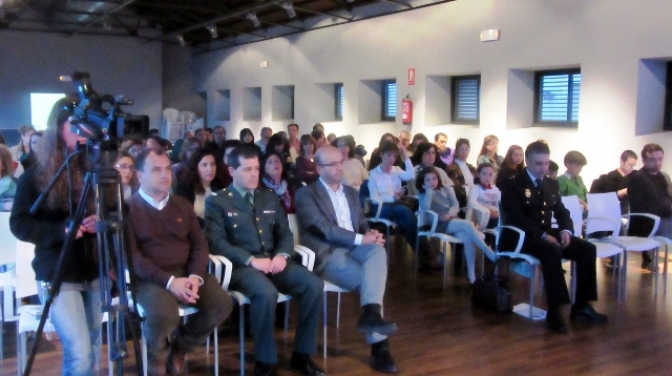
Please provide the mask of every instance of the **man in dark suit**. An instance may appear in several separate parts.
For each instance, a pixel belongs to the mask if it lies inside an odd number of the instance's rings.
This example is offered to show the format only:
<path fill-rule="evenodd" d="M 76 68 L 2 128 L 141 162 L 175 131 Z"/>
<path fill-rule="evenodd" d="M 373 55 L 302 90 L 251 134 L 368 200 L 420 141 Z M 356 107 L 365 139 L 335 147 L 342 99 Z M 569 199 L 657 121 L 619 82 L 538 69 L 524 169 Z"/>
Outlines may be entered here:
<path fill-rule="evenodd" d="M 608 317 L 595 311 L 588 302 L 597 299 L 596 273 L 596 249 L 594 245 L 571 235 L 573 226 L 568 211 L 562 203 L 559 193 L 558 182 L 545 176 L 548 169 L 550 151 L 547 144 L 537 141 L 528 145 L 525 154 L 527 167 L 500 187 L 502 192 L 502 219 L 506 225 L 511 225 L 519 228 L 526 233 L 522 251 L 535 257 L 540 260 L 546 290 L 548 307 L 546 322 L 550 329 L 562 333 L 569 332 L 565 322 L 560 314 L 559 307 L 570 302 L 570 299 L 560 259 L 569 259 L 575 261 L 577 270 L 577 282 L 575 302 L 571 309 L 570 318 L 575 321 L 606 322 Z M 506 246 L 518 240 L 504 234 L 501 244 Z M 551 228 L 551 213 L 555 218 L 559 227 Z"/>
<path fill-rule="evenodd" d="M 387 259 L 383 235 L 374 230 L 370 230 L 367 222 L 363 216 L 357 192 L 354 188 L 340 184 L 343 177 L 343 159 L 339 150 L 331 146 L 323 146 L 316 152 L 315 161 L 320 178 L 313 184 L 301 188 L 296 195 L 296 210 L 301 236 L 300 243 L 316 251 L 316 261 L 315 272 L 326 280 L 346 289 L 359 292 L 362 311 L 357 327 L 359 331 L 367 335 L 367 342 L 372 344 L 373 369 L 387 373 L 397 373 L 397 368 L 389 352 L 387 336 L 397 331 L 396 324 L 384 322 L 381 314 L 387 276 Z"/>
<path fill-rule="evenodd" d="M 259 161 L 255 149 L 243 146 L 234 149 L 229 156 L 228 163 L 233 182 L 228 188 L 212 194 L 206 201 L 205 217 L 206 231 L 211 253 L 227 256 L 234 265 L 231 278 L 230 288 L 248 296 L 251 302 L 250 313 L 251 329 L 255 344 L 255 375 L 276 375 L 277 356 L 273 333 L 278 291 L 299 299 L 299 315 L 295 341 L 295 350 L 291 358 L 290 366 L 307 375 L 323 375 L 322 371 L 312 361 L 310 356 L 316 352 L 316 340 L 318 319 L 322 302 L 323 282 L 314 274 L 292 261 L 294 241 L 286 216 L 277 197 L 273 192 L 257 189 L 259 177 Z"/>

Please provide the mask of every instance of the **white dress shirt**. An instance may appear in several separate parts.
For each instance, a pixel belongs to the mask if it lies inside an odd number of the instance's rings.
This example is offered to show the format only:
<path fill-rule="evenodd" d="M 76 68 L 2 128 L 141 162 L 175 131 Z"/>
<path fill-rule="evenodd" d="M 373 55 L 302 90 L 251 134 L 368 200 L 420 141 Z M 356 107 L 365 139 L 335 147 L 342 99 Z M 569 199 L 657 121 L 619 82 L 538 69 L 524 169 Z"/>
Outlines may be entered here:
<path fill-rule="evenodd" d="M 356 232 L 353 225 L 350 211 L 348 201 L 343 189 L 343 185 L 339 183 L 338 189 L 335 191 L 327 185 L 320 176 L 319 180 L 323 185 L 328 193 L 336 215 L 338 226 L 349 231 Z M 362 234 L 356 234 L 354 242 L 354 245 L 360 245 L 362 240 Z"/>

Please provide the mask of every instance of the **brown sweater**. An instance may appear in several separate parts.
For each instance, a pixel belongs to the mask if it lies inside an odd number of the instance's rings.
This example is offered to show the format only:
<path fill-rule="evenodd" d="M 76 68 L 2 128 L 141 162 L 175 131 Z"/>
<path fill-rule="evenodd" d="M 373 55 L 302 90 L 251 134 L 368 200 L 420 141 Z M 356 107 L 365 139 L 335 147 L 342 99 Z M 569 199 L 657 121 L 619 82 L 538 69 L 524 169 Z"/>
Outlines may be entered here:
<path fill-rule="evenodd" d="M 132 258 L 134 273 L 140 280 L 150 281 L 164 287 L 173 274 L 183 272 L 178 277 L 194 274 L 202 277 L 206 275 L 209 256 L 208 246 L 191 205 L 182 197 L 171 195 L 165 208 L 157 210 L 148 203 L 136 192 L 128 201 L 129 213 L 126 221 L 130 253 Z"/>

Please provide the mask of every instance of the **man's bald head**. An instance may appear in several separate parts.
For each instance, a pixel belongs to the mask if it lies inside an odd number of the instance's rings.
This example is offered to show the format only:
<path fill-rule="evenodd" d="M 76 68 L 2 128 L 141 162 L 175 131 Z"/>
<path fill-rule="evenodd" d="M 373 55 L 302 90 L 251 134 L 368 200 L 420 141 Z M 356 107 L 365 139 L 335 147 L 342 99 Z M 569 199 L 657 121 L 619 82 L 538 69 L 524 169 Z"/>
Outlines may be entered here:
<path fill-rule="evenodd" d="M 317 166 L 317 171 L 321 178 L 329 185 L 339 184 L 343 177 L 343 157 L 338 149 L 330 145 L 326 145 L 321 147 L 320 147 L 315 155 L 315 162 Z"/>

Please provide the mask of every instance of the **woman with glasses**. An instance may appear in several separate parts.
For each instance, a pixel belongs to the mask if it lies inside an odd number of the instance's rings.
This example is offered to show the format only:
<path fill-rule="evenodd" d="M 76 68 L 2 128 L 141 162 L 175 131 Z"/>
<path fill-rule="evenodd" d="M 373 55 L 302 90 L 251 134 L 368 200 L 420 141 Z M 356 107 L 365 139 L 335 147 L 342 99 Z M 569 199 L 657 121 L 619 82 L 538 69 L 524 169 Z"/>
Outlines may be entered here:
<path fill-rule="evenodd" d="M 497 154 L 498 150 L 498 146 L 499 140 L 495 135 L 489 135 L 484 138 L 484 141 L 477 160 L 477 166 L 486 163 L 490 163 L 494 168 L 496 173 L 498 172 L 503 162 L 503 157 Z"/>
<path fill-rule="evenodd" d="M 119 151 L 115 165 L 115 169 L 119 172 L 121 180 L 122 187 L 123 199 L 126 200 L 134 193 L 138 190 L 139 184 L 135 171 L 134 162 L 129 153 L 123 151 Z"/>

